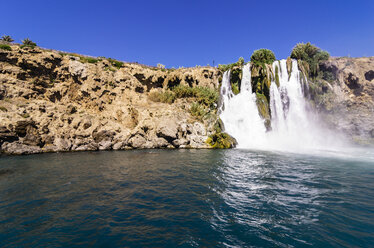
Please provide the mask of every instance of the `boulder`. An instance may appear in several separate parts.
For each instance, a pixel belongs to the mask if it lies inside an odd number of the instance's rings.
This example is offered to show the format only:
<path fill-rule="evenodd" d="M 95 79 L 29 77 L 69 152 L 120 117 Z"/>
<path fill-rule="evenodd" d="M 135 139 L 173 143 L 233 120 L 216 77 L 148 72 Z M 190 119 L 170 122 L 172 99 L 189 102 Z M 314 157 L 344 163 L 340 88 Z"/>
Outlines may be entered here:
<path fill-rule="evenodd" d="M 97 148 L 99 148 L 97 144 L 93 142 L 83 145 L 74 148 L 75 151 L 94 151 L 99 149 Z"/>
<path fill-rule="evenodd" d="M 159 138 L 155 137 L 157 138 L 152 139 L 153 147 L 151 148 L 164 148 L 168 146 L 169 144 L 169 142 L 163 138 Z"/>
<path fill-rule="evenodd" d="M 56 138 L 53 143 L 56 147 L 58 151 L 69 151 L 72 145 L 70 140 L 61 138 Z"/>
<path fill-rule="evenodd" d="M 136 135 L 132 137 L 129 141 L 129 145 L 134 148 L 143 148 L 146 142 L 146 139 L 142 136 L 140 134 L 136 134 Z"/>
<path fill-rule="evenodd" d="M 32 146 L 26 145 L 20 142 L 20 141 L 10 143 L 6 142 L 1 146 L 1 149 L 4 153 L 11 154 L 19 155 L 24 154 L 33 154 L 42 152 L 42 150 L 40 147 L 36 146 Z"/>
<path fill-rule="evenodd" d="M 157 136 L 166 139 L 170 144 L 173 140 L 177 139 L 178 129 L 178 127 L 176 121 L 172 120 L 167 120 L 169 121 L 164 121 L 160 123 L 159 123 L 156 133 Z"/>
<path fill-rule="evenodd" d="M 94 130 L 92 134 L 92 136 L 95 142 L 98 143 L 99 143 L 104 140 L 106 141 L 109 140 L 111 141 L 115 135 L 115 132 L 113 131 L 104 130 L 98 131 Z"/>
<path fill-rule="evenodd" d="M 109 140 L 105 140 L 101 141 L 99 144 L 98 142 L 99 150 L 107 150 L 111 149 L 112 145 L 112 142 Z"/>
<path fill-rule="evenodd" d="M 83 79 L 87 78 L 87 66 L 84 64 L 78 61 L 74 60 L 70 60 L 68 66 L 68 70 L 72 76 L 79 77 Z"/>
<path fill-rule="evenodd" d="M 179 147 L 188 145 L 189 143 L 189 141 L 187 139 L 183 138 L 175 140 L 171 143 L 176 147 Z"/>
<path fill-rule="evenodd" d="M 121 141 L 116 143 L 112 146 L 113 151 L 114 150 L 118 150 L 123 149 L 124 145 L 124 142 Z"/>

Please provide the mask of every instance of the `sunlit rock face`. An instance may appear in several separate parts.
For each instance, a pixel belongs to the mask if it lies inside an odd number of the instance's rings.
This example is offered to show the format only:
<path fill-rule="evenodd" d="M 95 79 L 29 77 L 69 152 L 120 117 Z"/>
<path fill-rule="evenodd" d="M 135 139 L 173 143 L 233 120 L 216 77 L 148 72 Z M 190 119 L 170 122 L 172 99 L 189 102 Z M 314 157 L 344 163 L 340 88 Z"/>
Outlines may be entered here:
<path fill-rule="evenodd" d="M 104 58 L 99 59 L 83 57 L 77 54 L 69 54 L 37 48 L 31 49 L 22 49 L 16 45 L 11 45 L 12 51 L 0 50 L 0 151 L 13 154 L 24 154 L 57 151 L 69 151 L 147 148 L 205 148 L 209 147 L 205 142 L 211 132 L 211 120 L 199 119 L 191 115 L 189 110 L 193 99 L 177 99 L 171 104 L 152 101 L 149 96 L 153 92 L 160 92 L 178 85 L 193 87 L 200 86 L 218 90 L 219 71 L 212 67 L 203 67 L 172 69 L 166 69 L 146 66 L 135 63 L 123 63 Z"/>
<path fill-rule="evenodd" d="M 356 142 L 364 144 L 374 144 L 374 79 L 374 57 L 358 58 L 331 58 L 327 61 L 323 63 L 320 67 L 324 75 L 329 75 L 322 83 L 327 86 L 325 92 L 321 92 L 320 96 L 316 100 L 317 105 L 323 118 L 334 128 L 340 130 L 349 136 L 353 138 Z"/>

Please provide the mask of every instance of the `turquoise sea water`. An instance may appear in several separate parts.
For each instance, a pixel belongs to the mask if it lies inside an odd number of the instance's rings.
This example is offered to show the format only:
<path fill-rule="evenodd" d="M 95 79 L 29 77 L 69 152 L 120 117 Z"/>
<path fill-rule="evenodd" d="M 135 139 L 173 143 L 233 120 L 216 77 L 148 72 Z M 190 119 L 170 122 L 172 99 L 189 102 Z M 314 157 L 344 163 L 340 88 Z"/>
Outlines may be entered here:
<path fill-rule="evenodd" d="M 234 150 L 153 150 L 43 154 L 27 156 L 0 156 L 0 247 L 312 247 L 374 247 L 374 161 L 372 157 L 304 155 L 232 149 Z"/>

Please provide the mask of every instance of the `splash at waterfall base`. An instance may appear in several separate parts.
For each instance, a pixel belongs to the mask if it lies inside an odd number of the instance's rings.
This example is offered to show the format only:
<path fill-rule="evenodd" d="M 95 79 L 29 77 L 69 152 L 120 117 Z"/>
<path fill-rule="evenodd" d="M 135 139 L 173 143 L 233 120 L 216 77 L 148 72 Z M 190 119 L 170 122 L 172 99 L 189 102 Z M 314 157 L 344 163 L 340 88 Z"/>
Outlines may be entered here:
<path fill-rule="evenodd" d="M 242 78 L 239 87 L 239 92 L 233 92 L 230 80 L 231 70 L 224 72 L 220 93 L 222 98 L 219 114 L 224 126 L 224 131 L 237 140 L 237 147 L 240 148 L 293 151 L 324 150 L 342 147 L 346 142 L 339 134 L 327 128 L 319 118 L 312 106 L 308 103 L 309 90 L 307 77 L 304 72 L 302 65 L 295 60 L 288 59 L 273 62 L 273 65 L 248 63 L 242 67 Z"/>

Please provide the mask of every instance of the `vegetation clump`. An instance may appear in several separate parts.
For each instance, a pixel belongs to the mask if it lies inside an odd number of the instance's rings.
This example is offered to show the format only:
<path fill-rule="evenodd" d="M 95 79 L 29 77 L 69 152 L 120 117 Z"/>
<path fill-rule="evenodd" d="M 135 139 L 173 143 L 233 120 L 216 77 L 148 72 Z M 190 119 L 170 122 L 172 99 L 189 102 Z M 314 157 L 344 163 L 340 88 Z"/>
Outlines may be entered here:
<path fill-rule="evenodd" d="M 275 77 L 274 75 L 275 79 L 275 82 L 278 88 L 280 86 L 279 73 L 279 67 L 277 64 L 275 67 L 275 73 L 274 71 Z"/>
<path fill-rule="evenodd" d="M 165 90 L 167 91 L 160 92 L 156 91 L 150 92 L 150 94 L 148 96 L 151 101 L 158 102 L 166 103 L 170 104 L 174 102 L 176 99 L 175 93 L 169 90 Z"/>
<path fill-rule="evenodd" d="M 309 76 L 313 78 L 315 78 L 318 74 L 319 66 L 320 62 L 322 62 L 328 60 L 329 56 L 330 56 L 328 52 L 322 50 L 309 42 L 305 44 L 303 43 L 298 43 L 293 49 L 291 53 L 291 58 L 294 59 L 301 60 L 307 62 L 307 66 L 306 70 L 309 72 Z"/>
<path fill-rule="evenodd" d="M 237 67 L 241 68 L 245 63 L 245 61 L 243 57 L 240 57 L 237 62 L 229 64 L 219 64 L 218 66 L 218 70 L 222 71 L 220 72 L 224 72 L 230 70 L 231 70 L 235 67 Z"/>
<path fill-rule="evenodd" d="M 207 113 L 207 112 L 202 104 L 196 103 L 192 103 L 190 107 L 190 110 L 189 110 L 192 116 L 194 116 L 200 118 L 204 117 Z"/>
<path fill-rule="evenodd" d="M 267 130 L 270 130 L 271 128 L 271 122 L 270 109 L 269 102 L 266 96 L 262 94 L 258 94 L 257 92 L 256 97 L 256 104 L 258 108 L 260 116 L 264 119 L 264 123 Z"/>
<path fill-rule="evenodd" d="M 22 44 L 21 47 L 22 48 L 28 47 L 32 48 L 34 48 L 38 45 L 36 43 L 32 41 L 28 38 L 27 38 L 23 40 L 22 41 L 23 46 Z"/>
<path fill-rule="evenodd" d="M 226 133 L 215 133 L 212 135 L 210 135 L 206 141 L 207 144 L 211 146 L 211 148 L 220 149 L 225 149 L 232 148 L 234 143 L 234 141 L 232 137 Z"/>
<path fill-rule="evenodd" d="M 156 91 L 150 92 L 149 96 L 148 96 L 151 101 L 172 104 L 176 99 L 187 98 L 194 98 L 194 103 L 192 103 L 189 110 L 192 116 L 196 117 L 201 118 L 205 117 L 209 112 L 215 108 L 218 101 L 219 95 L 217 91 L 208 87 L 191 87 L 184 85 L 178 85 L 172 88 L 162 91 Z"/>
<path fill-rule="evenodd" d="M 110 58 L 106 59 L 109 60 L 107 61 L 113 65 L 111 66 L 117 67 L 115 68 L 120 69 L 124 64 L 123 62 Z"/>
<path fill-rule="evenodd" d="M 219 119 L 218 119 L 214 126 L 214 130 L 215 130 L 214 134 L 210 135 L 205 142 L 212 148 L 217 149 L 224 149 L 233 148 L 237 143 L 235 139 L 226 133 L 222 131 L 223 127 L 223 122 Z"/>
<path fill-rule="evenodd" d="M 232 91 L 236 96 L 240 91 L 241 82 L 242 74 L 242 67 L 244 66 L 245 62 L 244 58 L 242 57 L 240 57 L 237 62 L 230 64 L 220 64 L 219 63 L 218 68 L 221 72 L 225 72 L 226 71 L 231 70 L 230 79 Z M 222 80 L 222 76 L 219 80 L 221 82 Z"/>
<path fill-rule="evenodd" d="M 11 37 L 12 36 L 7 35 L 3 35 L 5 36 L 2 36 L 1 40 L 4 42 L 6 42 L 10 43 L 14 41 Z"/>
<path fill-rule="evenodd" d="M 210 108 L 213 108 L 218 101 L 219 95 L 217 91 L 208 87 L 191 87 L 184 85 L 179 85 L 172 88 L 171 91 L 175 94 L 176 98 L 186 98 L 191 97 L 196 98 L 197 103 L 202 104 Z"/>
<path fill-rule="evenodd" d="M 12 51 L 12 49 L 9 45 L 5 44 L 0 44 L 0 49 L 10 51 Z"/>
<path fill-rule="evenodd" d="M 254 51 L 251 57 L 252 66 L 251 67 L 252 86 L 252 90 L 256 95 L 256 103 L 260 115 L 264 120 L 265 125 L 268 131 L 271 125 L 270 110 L 270 104 L 269 106 L 270 98 L 270 90 L 271 82 L 273 77 L 276 84 L 279 86 L 279 67 L 275 65 L 275 71 L 273 73 L 272 64 L 275 60 L 275 55 L 271 50 L 267 49 L 260 49 L 255 51 Z"/>
<path fill-rule="evenodd" d="M 233 94 L 237 95 L 238 94 L 240 93 L 241 82 L 242 78 L 242 67 L 233 69 L 230 76 L 231 76 L 230 81 Z"/>
<path fill-rule="evenodd" d="M 271 50 L 267 49 L 258 49 L 260 50 L 255 50 L 251 56 L 251 58 L 250 59 L 252 63 L 257 64 L 272 64 L 276 59 L 274 54 Z"/>
<path fill-rule="evenodd" d="M 100 57 L 94 58 L 96 57 L 83 56 L 79 54 L 75 53 L 70 53 L 60 52 L 58 53 L 62 56 L 67 56 L 78 57 L 80 62 L 83 63 L 90 63 L 94 64 L 100 61 L 104 58 L 105 60 L 105 57 Z M 111 59 L 108 59 L 109 62 L 111 62 Z"/>
<path fill-rule="evenodd" d="M 83 63 L 90 63 L 94 64 L 98 62 L 99 60 L 99 59 L 91 57 L 86 57 L 80 56 L 79 59 L 80 57 L 80 62 Z"/>
<path fill-rule="evenodd" d="M 157 68 L 161 69 L 165 69 L 165 65 L 164 65 L 160 63 L 158 63 L 157 66 Z"/>

